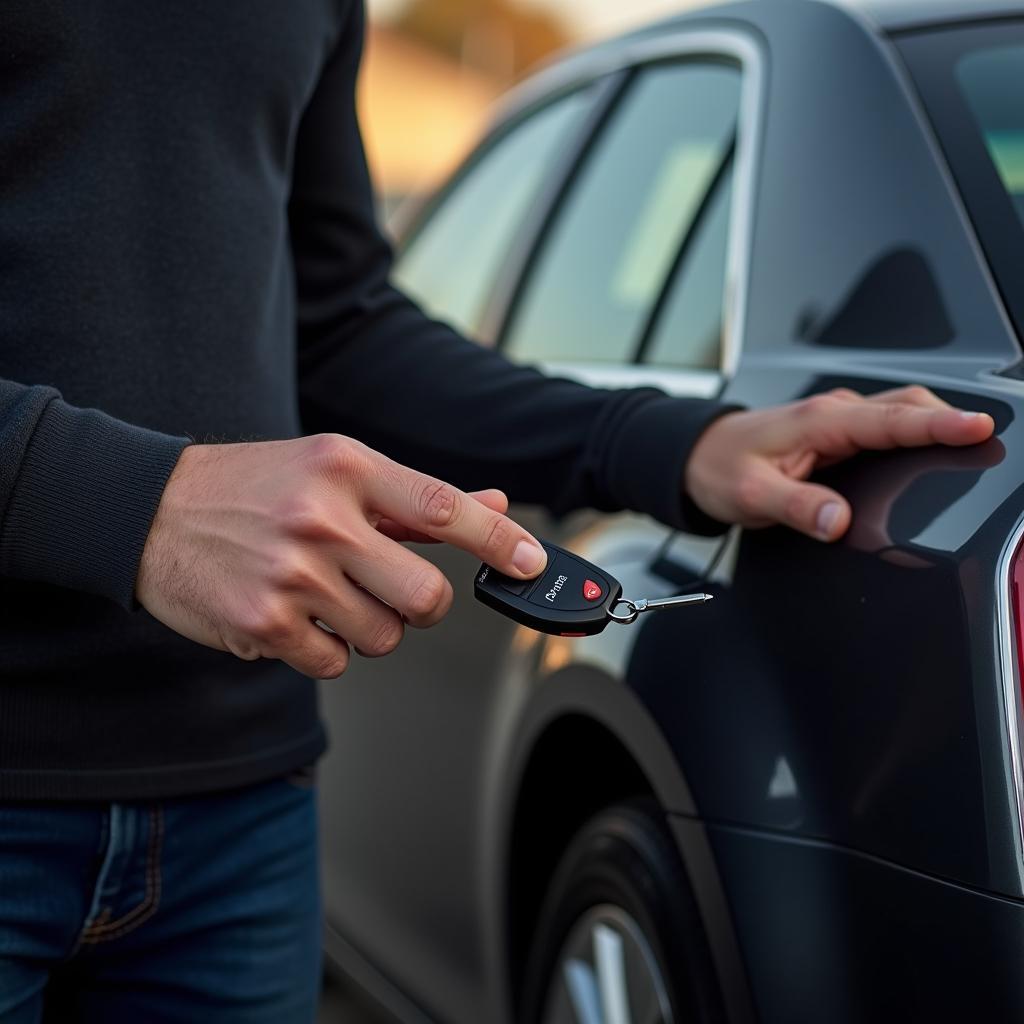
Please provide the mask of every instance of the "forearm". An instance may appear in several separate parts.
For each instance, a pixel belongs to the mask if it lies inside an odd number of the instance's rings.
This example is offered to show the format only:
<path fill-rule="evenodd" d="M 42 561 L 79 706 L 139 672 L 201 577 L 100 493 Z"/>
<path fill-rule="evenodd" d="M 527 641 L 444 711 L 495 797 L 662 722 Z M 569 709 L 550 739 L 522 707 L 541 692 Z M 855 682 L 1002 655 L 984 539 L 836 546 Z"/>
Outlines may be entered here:
<path fill-rule="evenodd" d="M 99 411 L 70 406 L 54 389 L 0 380 L 0 576 L 63 586 L 98 594 L 130 607 L 139 559 L 165 483 L 187 441 L 121 422 Z"/>
<path fill-rule="evenodd" d="M 304 428 L 309 432 L 332 430 L 350 434 L 401 462 L 452 481 L 465 488 L 501 487 L 515 500 L 543 504 L 558 515 L 583 506 L 612 511 L 628 507 L 647 512 L 673 525 L 704 531 L 716 526 L 687 504 L 680 488 L 688 452 L 706 425 L 730 408 L 706 401 L 670 399 L 651 389 L 616 391 L 593 389 L 572 381 L 550 378 L 532 368 L 514 366 L 497 354 L 467 342 L 445 326 L 427 319 L 411 302 L 384 285 L 358 316 L 339 326 L 337 333 L 304 346 L 300 358 L 300 397 Z"/>

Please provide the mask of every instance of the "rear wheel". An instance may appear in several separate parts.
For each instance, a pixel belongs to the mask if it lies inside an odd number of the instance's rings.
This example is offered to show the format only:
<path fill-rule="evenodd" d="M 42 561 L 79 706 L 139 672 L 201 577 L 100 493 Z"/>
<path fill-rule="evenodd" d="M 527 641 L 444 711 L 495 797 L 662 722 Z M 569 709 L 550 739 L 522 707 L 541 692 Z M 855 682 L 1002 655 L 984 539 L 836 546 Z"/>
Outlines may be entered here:
<path fill-rule="evenodd" d="M 527 969 L 521 1020 L 524 1024 L 711 1024 L 725 1019 L 710 956 L 685 872 L 659 806 L 651 800 L 637 800 L 607 808 L 589 821 L 573 839 L 554 876 L 542 909 Z"/>

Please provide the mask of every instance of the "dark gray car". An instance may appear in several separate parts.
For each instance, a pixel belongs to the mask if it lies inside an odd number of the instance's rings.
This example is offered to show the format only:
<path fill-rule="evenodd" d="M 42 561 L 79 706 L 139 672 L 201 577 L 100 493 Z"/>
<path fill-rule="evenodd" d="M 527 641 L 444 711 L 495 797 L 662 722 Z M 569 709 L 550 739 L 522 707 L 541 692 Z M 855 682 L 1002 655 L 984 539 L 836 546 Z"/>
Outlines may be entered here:
<path fill-rule="evenodd" d="M 581 515 L 557 524 L 519 508 L 524 523 L 611 570 L 631 596 L 658 596 L 708 586 L 716 601 L 578 641 L 519 630 L 472 600 L 473 562 L 447 549 L 435 555 L 456 586 L 456 607 L 445 624 L 322 689 L 334 745 L 321 773 L 329 957 L 405 1020 L 481 1024 L 638 1024 L 698 1022 L 1013 1021 L 1024 1018 L 1024 861 L 1022 817 L 1020 650 L 1024 615 L 1024 439 L 1018 415 L 1024 407 L 1024 5 L 983 0 L 897 0 L 843 6 L 810 0 L 762 0 L 704 9 L 570 57 L 521 86 L 463 170 L 406 227 L 398 279 L 433 311 L 510 355 L 601 386 L 653 383 L 674 394 L 714 396 L 762 407 L 842 386 L 869 392 L 915 382 L 996 419 L 998 438 L 978 448 L 864 456 L 825 474 L 855 508 L 852 532 L 830 548 L 781 529 L 698 541 L 638 516 Z"/>

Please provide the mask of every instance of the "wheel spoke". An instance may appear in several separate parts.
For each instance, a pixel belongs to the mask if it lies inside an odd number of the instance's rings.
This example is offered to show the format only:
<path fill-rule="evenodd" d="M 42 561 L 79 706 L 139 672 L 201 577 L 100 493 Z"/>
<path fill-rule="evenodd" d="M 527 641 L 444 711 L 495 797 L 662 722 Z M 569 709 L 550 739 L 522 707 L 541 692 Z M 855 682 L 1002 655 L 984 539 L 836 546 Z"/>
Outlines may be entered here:
<path fill-rule="evenodd" d="M 580 916 L 563 941 L 543 1006 L 542 1024 L 674 1024 L 674 1018 L 659 964 L 641 927 L 624 909 L 605 903 L 593 906 Z"/>
<path fill-rule="evenodd" d="M 622 937 L 608 925 L 599 922 L 593 929 L 593 947 L 602 1007 L 602 1024 L 632 1024 L 627 985 L 625 956 Z"/>
<path fill-rule="evenodd" d="M 563 965 L 563 975 L 576 1020 L 580 1024 L 603 1024 L 599 992 L 594 970 L 583 961 L 578 959 L 570 959 Z"/>

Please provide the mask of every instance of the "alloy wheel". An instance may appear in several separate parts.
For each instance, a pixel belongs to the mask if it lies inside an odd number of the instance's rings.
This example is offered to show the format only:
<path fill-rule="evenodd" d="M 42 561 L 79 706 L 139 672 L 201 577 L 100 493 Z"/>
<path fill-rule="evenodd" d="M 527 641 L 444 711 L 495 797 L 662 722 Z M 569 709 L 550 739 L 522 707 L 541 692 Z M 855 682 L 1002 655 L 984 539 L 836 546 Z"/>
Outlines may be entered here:
<path fill-rule="evenodd" d="M 603 904 L 589 909 L 570 929 L 559 953 L 544 1003 L 543 1024 L 675 1024 L 665 982 L 651 946 L 637 922 L 622 908 L 609 904 Z"/>

